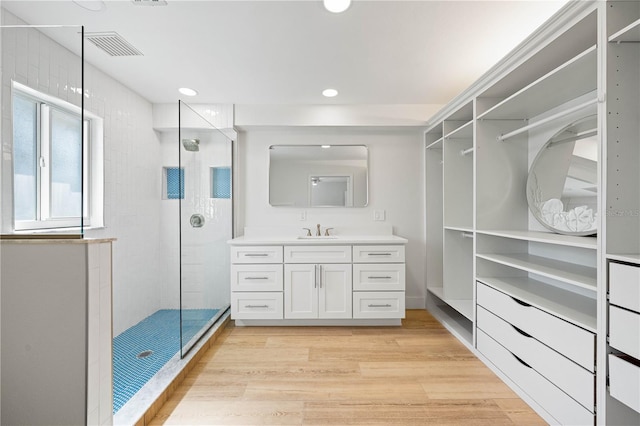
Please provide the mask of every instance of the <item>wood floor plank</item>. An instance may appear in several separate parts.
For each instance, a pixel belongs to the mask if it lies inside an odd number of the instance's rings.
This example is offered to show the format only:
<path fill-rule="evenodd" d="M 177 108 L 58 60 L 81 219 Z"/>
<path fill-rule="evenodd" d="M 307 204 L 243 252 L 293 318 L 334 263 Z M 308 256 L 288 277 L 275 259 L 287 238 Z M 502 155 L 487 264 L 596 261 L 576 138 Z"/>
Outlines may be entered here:
<path fill-rule="evenodd" d="M 169 398 L 149 424 L 156 425 L 350 425 L 362 424 L 383 425 L 542 425 L 544 421 L 463 345 L 450 334 L 426 311 L 408 311 L 402 327 L 236 327 L 231 323 Z"/>

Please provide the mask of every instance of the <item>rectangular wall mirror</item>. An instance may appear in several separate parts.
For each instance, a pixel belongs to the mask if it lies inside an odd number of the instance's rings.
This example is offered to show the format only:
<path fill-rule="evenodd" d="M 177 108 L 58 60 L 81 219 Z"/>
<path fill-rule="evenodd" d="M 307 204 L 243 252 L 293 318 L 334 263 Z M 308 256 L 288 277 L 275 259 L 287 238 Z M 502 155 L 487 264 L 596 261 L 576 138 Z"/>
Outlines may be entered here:
<path fill-rule="evenodd" d="M 368 148 L 363 145 L 274 145 L 269 147 L 269 205 L 280 207 L 365 207 L 368 202 Z"/>

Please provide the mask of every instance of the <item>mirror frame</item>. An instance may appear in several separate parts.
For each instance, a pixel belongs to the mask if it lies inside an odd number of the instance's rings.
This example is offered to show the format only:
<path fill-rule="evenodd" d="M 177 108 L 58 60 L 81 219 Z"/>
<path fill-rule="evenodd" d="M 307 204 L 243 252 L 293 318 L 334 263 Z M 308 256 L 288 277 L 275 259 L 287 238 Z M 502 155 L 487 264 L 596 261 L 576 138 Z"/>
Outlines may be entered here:
<path fill-rule="evenodd" d="M 271 151 L 275 148 L 281 147 L 318 148 L 323 148 L 324 144 L 278 144 L 268 146 L 269 151 L 268 184 L 268 202 L 271 207 L 298 208 L 345 208 L 349 209 L 354 208 L 360 208 L 367 207 L 369 203 L 369 179 L 370 175 L 369 168 L 369 149 L 367 145 L 359 144 L 331 144 L 330 146 L 335 148 L 346 147 L 352 148 L 357 147 L 364 148 L 366 155 L 366 162 L 365 181 L 364 188 L 366 192 L 364 204 L 351 206 L 337 206 L 333 205 L 311 206 L 310 203 L 310 194 L 306 195 L 307 205 L 301 206 L 275 205 L 271 204 L 272 189 L 271 184 L 271 176 L 272 166 Z M 317 173 L 313 173 L 313 175 L 317 175 Z"/>

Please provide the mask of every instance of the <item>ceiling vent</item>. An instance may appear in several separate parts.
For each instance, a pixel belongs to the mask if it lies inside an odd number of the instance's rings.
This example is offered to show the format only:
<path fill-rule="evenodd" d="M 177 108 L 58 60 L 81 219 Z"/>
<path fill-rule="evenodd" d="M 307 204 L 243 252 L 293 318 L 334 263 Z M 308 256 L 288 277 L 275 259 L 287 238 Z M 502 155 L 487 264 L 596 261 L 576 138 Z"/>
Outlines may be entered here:
<path fill-rule="evenodd" d="M 131 0 L 135 5 L 148 6 L 165 6 L 167 5 L 167 1 L 165 0 Z"/>
<path fill-rule="evenodd" d="M 141 56 L 144 54 L 129 43 L 116 32 L 96 32 L 94 33 L 85 33 L 85 38 L 104 51 L 111 56 Z"/>

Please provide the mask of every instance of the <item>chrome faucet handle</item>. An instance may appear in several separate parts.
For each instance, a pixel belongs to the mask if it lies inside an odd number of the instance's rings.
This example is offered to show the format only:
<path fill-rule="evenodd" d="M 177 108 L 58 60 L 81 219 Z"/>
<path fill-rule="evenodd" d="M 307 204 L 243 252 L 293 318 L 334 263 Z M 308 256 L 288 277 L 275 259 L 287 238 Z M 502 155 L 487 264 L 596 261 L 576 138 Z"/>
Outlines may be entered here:
<path fill-rule="evenodd" d="M 311 231 L 311 229 L 309 228 L 302 228 L 302 229 L 307 231 L 306 237 L 307 236 L 312 236 Z"/>
<path fill-rule="evenodd" d="M 333 228 L 326 228 L 325 233 L 324 235 L 326 236 L 330 236 L 329 231 L 330 230 L 335 229 Z"/>
<path fill-rule="evenodd" d="M 319 224 L 317 224 L 317 231 L 316 235 L 319 236 L 323 235 L 321 233 L 321 225 Z"/>

